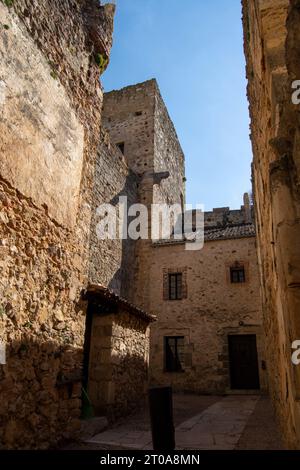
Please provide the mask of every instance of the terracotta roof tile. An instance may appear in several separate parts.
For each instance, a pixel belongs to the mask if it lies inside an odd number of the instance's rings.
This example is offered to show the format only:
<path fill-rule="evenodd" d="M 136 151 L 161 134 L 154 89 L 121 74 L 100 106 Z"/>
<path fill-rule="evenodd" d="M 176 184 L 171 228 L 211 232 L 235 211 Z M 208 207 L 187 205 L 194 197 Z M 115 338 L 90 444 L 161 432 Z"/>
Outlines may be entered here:
<path fill-rule="evenodd" d="M 205 241 L 210 241 L 231 239 L 235 239 L 251 237 L 255 237 L 256 233 L 254 224 L 250 223 L 250 224 L 231 225 L 216 227 L 210 227 L 204 230 L 204 237 Z M 183 244 L 187 242 L 187 240 L 181 240 L 171 239 L 169 240 L 158 240 L 153 243 L 154 246 L 167 245 Z"/>
<path fill-rule="evenodd" d="M 95 297 L 105 302 L 111 302 L 112 304 L 116 304 L 132 314 L 149 322 L 148 323 L 156 321 L 156 317 L 137 307 L 118 295 L 108 288 L 99 284 L 89 284 L 86 290 L 84 291 L 83 296 L 84 299 L 89 299 Z"/>
<path fill-rule="evenodd" d="M 211 228 L 205 230 L 205 240 L 207 241 L 212 240 L 233 239 L 249 237 L 255 237 L 256 233 L 254 224 L 245 224 L 241 225 L 231 226 Z"/>

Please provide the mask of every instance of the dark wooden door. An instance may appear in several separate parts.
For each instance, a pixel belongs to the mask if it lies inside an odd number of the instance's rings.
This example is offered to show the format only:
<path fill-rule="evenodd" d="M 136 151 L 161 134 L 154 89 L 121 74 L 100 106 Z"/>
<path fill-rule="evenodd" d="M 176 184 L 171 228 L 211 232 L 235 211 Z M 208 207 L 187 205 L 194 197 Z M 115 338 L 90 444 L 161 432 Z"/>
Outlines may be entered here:
<path fill-rule="evenodd" d="M 244 389 L 253 390 L 260 388 L 258 362 L 256 340 L 256 335 L 228 335 L 230 370 L 231 388 L 240 390 Z"/>

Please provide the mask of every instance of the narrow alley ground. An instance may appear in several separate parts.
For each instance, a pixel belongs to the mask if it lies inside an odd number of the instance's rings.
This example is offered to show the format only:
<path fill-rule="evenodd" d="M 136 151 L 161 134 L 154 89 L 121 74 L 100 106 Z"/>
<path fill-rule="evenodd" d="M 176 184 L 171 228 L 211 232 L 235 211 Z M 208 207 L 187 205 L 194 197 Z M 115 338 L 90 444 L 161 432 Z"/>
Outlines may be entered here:
<path fill-rule="evenodd" d="M 276 450 L 284 449 L 268 397 L 251 396 L 240 396 L 240 395 L 221 397 L 186 395 L 174 395 L 174 421 L 176 429 L 176 449 L 237 450 Z M 80 446 L 81 449 L 152 449 L 152 444 L 148 411 L 144 410 L 138 414 L 120 422 L 111 428 L 93 437 Z"/>

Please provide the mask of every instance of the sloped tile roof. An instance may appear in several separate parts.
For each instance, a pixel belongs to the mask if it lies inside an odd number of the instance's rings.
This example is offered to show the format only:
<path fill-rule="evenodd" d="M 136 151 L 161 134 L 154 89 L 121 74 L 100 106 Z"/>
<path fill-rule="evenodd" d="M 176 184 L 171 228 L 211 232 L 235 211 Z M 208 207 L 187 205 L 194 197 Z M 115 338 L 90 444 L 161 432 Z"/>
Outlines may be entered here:
<path fill-rule="evenodd" d="M 100 301 L 117 305 L 124 309 L 130 313 L 138 317 L 143 319 L 149 323 L 156 321 L 156 317 L 137 307 L 118 295 L 108 288 L 99 284 L 89 284 L 87 288 L 83 293 L 83 299 L 87 300 L 94 298 L 98 298 Z"/>
<path fill-rule="evenodd" d="M 255 237 L 256 233 L 254 224 L 250 223 L 248 224 L 231 225 L 216 227 L 212 227 L 205 229 L 204 233 L 204 237 L 205 241 L 211 241 L 231 239 L 237 239 L 242 238 Z M 184 244 L 187 240 L 183 239 L 179 240 L 173 239 L 167 240 L 158 240 L 153 242 L 153 246 L 166 245 Z M 193 243 L 192 241 L 189 243 Z"/>
<path fill-rule="evenodd" d="M 244 224 L 240 225 L 221 227 L 210 228 L 205 231 L 205 240 L 207 241 L 212 240 L 233 239 L 249 237 L 255 237 L 256 233 L 254 224 Z"/>

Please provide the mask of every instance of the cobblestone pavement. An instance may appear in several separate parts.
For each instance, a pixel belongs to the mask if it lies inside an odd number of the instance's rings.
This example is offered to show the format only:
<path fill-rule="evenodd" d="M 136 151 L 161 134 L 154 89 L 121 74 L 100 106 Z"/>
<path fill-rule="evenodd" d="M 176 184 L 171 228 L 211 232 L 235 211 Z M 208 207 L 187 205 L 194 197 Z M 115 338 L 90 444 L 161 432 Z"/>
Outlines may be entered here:
<path fill-rule="evenodd" d="M 174 395 L 174 420 L 176 431 L 176 449 L 219 450 L 246 449 L 250 450 L 263 449 L 268 450 L 283 449 L 279 431 L 275 421 L 269 399 L 265 397 L 249 395 L 238 395 L 222 397 L 187 395 Z M 148 412 L 144 411 L 121 422 L 108 430 L 97 435 L 85 442 L 80 448 L 85 449 L 151 449 L 152 445 Z"/>

